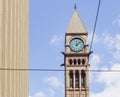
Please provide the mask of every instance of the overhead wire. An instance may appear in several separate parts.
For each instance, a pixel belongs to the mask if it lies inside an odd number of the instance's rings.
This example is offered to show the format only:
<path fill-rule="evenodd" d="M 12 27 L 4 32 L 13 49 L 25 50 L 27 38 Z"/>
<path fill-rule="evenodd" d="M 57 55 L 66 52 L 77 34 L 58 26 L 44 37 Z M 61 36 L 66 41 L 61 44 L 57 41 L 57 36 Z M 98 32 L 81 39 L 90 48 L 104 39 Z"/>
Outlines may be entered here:
<path fill-rule="evenodd" d="M 70 70 L 57 69 L 16 69 L 4 68 L 0 68 L 0 71 L 44 71 L 53 72 L 58 71 L 59 72 L 64 71 L 68 71 Z M 120 72 L 120 70 L 86 70 L 84 71 L 95 72 Z"/>
<path fill-rule="evenodd" d="M 90 50 L 88 51 L 92 52 L 92 47 L 94 39 L 95 31 L 96 31 L 96 27 L 98 19 L 99 13 L 101 2 L 101 0 L 99 0 L 97 11 L 95 21 L 93 31 L 91 42 L 90 46 Z"/>

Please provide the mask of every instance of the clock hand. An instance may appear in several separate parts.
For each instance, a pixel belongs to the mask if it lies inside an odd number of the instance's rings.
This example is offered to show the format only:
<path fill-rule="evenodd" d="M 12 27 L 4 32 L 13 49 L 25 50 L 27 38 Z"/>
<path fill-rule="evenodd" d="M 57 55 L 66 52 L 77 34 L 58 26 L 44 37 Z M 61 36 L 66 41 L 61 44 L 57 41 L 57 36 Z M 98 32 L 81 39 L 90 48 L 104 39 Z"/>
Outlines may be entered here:
<path fill-rule="evenodd" d="M 81 42 L 79 42 L 75 45 L 78 46 L 78 44 Z"/>

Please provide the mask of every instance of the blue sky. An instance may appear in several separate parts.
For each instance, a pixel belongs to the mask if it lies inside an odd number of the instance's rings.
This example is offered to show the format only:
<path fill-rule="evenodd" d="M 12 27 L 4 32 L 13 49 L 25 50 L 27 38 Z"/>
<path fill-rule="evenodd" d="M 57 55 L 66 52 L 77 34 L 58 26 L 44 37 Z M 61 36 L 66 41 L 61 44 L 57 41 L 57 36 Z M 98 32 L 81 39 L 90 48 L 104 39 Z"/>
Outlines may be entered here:
<path fill-rule="evenodd" d="M 99 0 L 43 0 L 30 0 L 30 13 L 29 24 L 30 22 L 29 29 L 29 68 L 38 68 L 59 69 L 63 69 L 65 68 L 59 66 L 63 63 L 64 56 L 60 53 L 65 50 L 64 49 L 64 36 L 70 20 L 73 13 L 74 4 L 75 2 L 77 6 L 77 10 L 83 22 L 87 29 L 89 35 L 88 40 L 88 44 L 91 39 L 91 36 L 93 28 L 96 12 L 98 1 Z M 94 53 L 91 56 L 90 61 L 90 65 L 91 63 L 90 69 L 105 69 L 109 70 L 116 69 L 120 69 L 120 1 L 118 0 L 102 0 L 100 10 L 94 41 L 93 48 Z M 41 72 L 30 71 L 29 74 L 29 93 L 30 97 L 64 97 L 64 72 L 45 72 L 41 71 Z M 120 83 L 120 73 L 108 73 L 102 72 L 98 73 L 94 72 L 90 72 L 90 97 L 119 97 Z"/>

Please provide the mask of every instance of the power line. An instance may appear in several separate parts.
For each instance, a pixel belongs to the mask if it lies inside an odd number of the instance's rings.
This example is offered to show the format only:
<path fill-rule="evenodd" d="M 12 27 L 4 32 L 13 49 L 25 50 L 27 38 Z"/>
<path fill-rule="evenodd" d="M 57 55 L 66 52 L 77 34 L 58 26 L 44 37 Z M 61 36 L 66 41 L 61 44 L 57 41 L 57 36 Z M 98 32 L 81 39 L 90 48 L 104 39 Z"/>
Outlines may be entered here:
<path fill-rule="evenodd" d="M 99 0 L 97 11 L 96 16 L 95 22 L 93 30 L 92 38 L 90 46 L 90 51 L 91 53 L 93 41 L 96 28 L 98 18 L 100 6 L 101 4 L 101 0 Z"/>
<path fill-rule="evenodd" d="M 70 70 L 57 69 L 14 69 L 4 68 L 0 68 L 0 71 L 40 71 L 38 72 L 45 71 L 52 72 L 56 72 L 59 71 L 57 72 L 64 71 L 68 71 Z M 120 72 L 120 70 L 86 70 L 84 71 L 95 72 Z"/>
<path fill-rule="evenodd" d="M 55 69 L 16 69 L 4 68 L 0 68 L 0 71 L 6 71 L 4 70 L 9 71 L 63 71 L 65 70 Z"/>

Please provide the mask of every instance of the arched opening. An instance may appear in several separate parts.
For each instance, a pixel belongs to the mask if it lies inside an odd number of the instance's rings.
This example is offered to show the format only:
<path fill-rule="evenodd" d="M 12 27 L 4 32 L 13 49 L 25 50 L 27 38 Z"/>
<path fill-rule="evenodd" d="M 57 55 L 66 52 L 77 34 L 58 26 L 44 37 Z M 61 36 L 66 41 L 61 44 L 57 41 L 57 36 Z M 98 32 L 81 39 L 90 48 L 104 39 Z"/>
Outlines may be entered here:
<path fill-rule="evenodd" d="M 81 63 L 81 60 L 79 58 L 78 60 L 78 65 L 82 64 Z"/>
<path fill-rule="evenodd" d="M 85 78 L 86 80 L 86 75 L 85 70 L 82 70 L 81 73 L 81 87 L 84 88 L 85 88 L 86 82 Z"/>
<path fill-rule="evenodd" d="M 82 59 L 82 65 L 85 65 L 85 59 Z"/>
<path fill-rule="evenodd" d="M 72 59 L 69 59 L 69 64 L 72 65 Z"/>
<path fill-rule="evenodd" d="M 76 59 L 74 59 L 74 65 L 76 65 L 77 61 L 76 63 Z"/>
<path fill-rule="evenodd" d="M 70 70 L 69 75 L 70 80 L 69 81 L 70 88 L 73 88 L 73 72 L 74 71 Z"/>
<path fill-rule="evenodd" d="M 75 88 L 79 88 L 79 71 L 77 69 L 75 72 Z"/>

